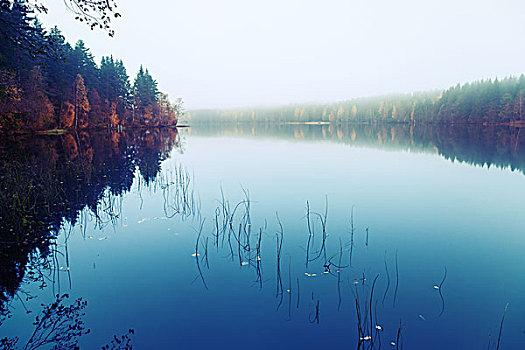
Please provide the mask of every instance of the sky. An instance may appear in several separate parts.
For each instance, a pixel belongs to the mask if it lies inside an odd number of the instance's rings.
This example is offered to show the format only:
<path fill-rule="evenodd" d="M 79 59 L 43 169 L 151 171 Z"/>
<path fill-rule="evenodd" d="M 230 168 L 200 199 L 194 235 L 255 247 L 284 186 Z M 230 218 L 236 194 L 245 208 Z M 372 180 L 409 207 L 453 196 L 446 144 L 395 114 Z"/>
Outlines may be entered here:
<path fill-rule="evenodd" d="M 111 55 L 124 61 L 129 75 L 133 77 L 142 63 L 158 82 L 160 90 L 169 94 L 171 99 L 182 97 L 187 109 L 217 108 L 223 109 L 252 106 L 271 106 L 298 103 L 328 102 L 360 97 L 448 88 L 458 83 L 525 73 L 525 0 L 442 0 L 438 1 L 406 0 L 208 0 L 116 0 L 121 18 L 114 20 L 115 37 L 111 38 L 102 30 L 91 31 L 86 25 L 75 20 L 60 0 L 41 0 L 49 9 L 49 14 L 39 16 L 46 27 L 58 26 L 71 44 L 82 38 L 99 62 L 102 55 Z"/>

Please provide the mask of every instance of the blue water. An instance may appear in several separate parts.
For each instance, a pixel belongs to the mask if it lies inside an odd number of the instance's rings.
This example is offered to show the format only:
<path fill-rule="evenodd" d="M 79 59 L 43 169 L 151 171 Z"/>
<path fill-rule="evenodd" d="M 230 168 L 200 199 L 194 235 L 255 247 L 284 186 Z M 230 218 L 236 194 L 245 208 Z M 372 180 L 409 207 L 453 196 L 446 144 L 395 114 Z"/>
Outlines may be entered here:
<path fill-rule="evenodd" d="M 302 138 L 295 133 L 251 136 L 246 132 L 200 133 L 197 128 L 179 130 L 180 144 L 169 150 L 154 180 L 147 183 L 137 170 L 130 190 L 112 197 L 114 221 L 104 218 L 100 228 L 90 208 L 82 209 L 74 225 L 65 220 L 57 238 L 57 259 L 45 273 L 50 277 L 45 289 L 27 281 L 19 289 L 35 297 L 23 303 L 16 296 L 11 300 L 12 314 L 0 328 L 0 336 L 19 336 L 21 345 L 32 334 L 35 315 L 58 294 L 69 293 L 67 304 L 79 296 L 88 302 L 83 321 L 92 332 L 79 338 L 82 348 L 97 348 L 133 328 L 132 343 L 136 349 L 211 348 L 239 349 L 357 347 L 428 349 L 496 348 L 502 316 L 508 302 L 500 340 L 500 349 L 525 348 L 525 275 L 523 271 L 525 264 L 525 177 L 522 170 L 449 160 L 438 147 L 338 142 L 334 139 Z M 356 296 L 362 313 L 362 334 L 358 330 Z M 326 239 L 322 250 L 322 224 L 326 210 Z M 313 236 L 308 236 L 307 201 L 309 206 Z M 240 202 L 234 215 L 225 220 L 223 209 L 229 205 L 229 215 Z M 263 230 L 259 256 L 256 251 L 259 231 Z M 278 260 L 278 242 L 282 236 L 282 249 Z M 184 176 L 183 184 L 176 184 L 179 175 Z"/>

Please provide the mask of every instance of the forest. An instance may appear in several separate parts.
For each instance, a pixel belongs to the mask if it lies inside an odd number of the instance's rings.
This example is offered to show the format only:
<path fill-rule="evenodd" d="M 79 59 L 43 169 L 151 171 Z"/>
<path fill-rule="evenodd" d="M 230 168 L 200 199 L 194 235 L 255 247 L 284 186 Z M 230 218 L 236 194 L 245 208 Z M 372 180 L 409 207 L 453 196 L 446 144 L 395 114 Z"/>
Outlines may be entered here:
<path fill-rule="evenodd" d="M 271 108 L 225 110 L 199 110 L 188 112 L 186 116 L 191 123 L 236 122 L 251 122 L 255 121 L 266 122 L 297 123 L 319 122 L 334 123 L 359 122 L 368 123 L 386 122 L 393 123 L 415 123 L 422 122 L 437 123 L 518 125 L 525 123 L 525 74 L 518 77 L 508 77 L 501 80 L 497 79 L 484 80 L 455 86 L 443 91 L 436 91 L 390 95 L 378 97 L 359 98 L 327 104 L 294 105 Z"/>
<path fill-rule="evenodd" d="M 96 63 L 93 55 L 81 39 L 71 47 L 57 27 L 47 31 L 38 20 L 35 8 L 22 1 L 15 1 L 11 4 L 2 4 L 0 15 L 0 131 L 101 128 L 156 126 L 175 126 L 182 111 L 182 100 L 171 103 L 167 95 L 159 91 L 156 80 L 152 77 L 147 68 L 141 66 L 132 83 L 123 62 L 111 56 L 101 58 L 100 64 Z"/>

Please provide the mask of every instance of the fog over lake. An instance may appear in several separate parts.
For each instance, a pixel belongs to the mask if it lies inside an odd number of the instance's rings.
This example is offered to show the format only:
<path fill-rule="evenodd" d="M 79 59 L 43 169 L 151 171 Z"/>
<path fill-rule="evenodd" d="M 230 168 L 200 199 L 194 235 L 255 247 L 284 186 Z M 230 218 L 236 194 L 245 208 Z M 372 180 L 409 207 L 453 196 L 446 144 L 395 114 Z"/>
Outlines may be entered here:
<path fill-rule="evenodd" d="M 93 31 L 74 20 L 61 1 L 49 2 L 50 12 L 41 19 L 48 26 L 58 25 L 72 43 L 82 38 L 97 57 L 108 55 L 124 58 L 131 76 L 144 64 L 158 77 L 160 88 L 174 98 L 183 97 L 189 109 L 212 108 L 227 108 L 257 105 L 279 105 L 306 102 L 329 102 L 357 97 L 448 88 L 456 83 L 522 74 L 525 57 L 525 47 L 519 44 L 525 30 L 525 2 L 518 0 L 479 0 L 427 2 L 405 0 L 393 2 L 384 0 L 364 1 L 333 0 L 323 2 L 308 0 L 267 1 L 215 0 L 177 1 L 157 0 L 146 6 L 141 0 L 118 1 L 118 10 L 122 17 L 113 21 L 116 32 L 115 38 L 108 38 L 104 31 Z"/>

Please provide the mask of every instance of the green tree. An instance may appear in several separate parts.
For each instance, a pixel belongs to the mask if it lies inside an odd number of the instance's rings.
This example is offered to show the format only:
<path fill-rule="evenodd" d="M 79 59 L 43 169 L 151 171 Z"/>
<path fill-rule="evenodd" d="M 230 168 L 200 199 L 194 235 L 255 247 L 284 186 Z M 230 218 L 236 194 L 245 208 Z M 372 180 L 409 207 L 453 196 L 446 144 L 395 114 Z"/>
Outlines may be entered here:
<path fill-rule="evenodd" d="M 79 74 L 84 78 L 85 84 L 88 89 L 99 88 L 99 72 L 97 67 L 94 61 L 94 57 L 90 51 L 82 40 L 78 40 L 69 57 L 67 58 L 70 62 L 75 73 Z"/>
<path fill-rule="evenodd" d="M 144 69 L 141 64 L 139 71 L 136 76 L 134 81 L 133 90 L 133 94 L 135 107 L 135 111 L 139 117 L 149 116 L 153 107 L 157 102 L 159 93 L 156 81 L 152 77 L 149 73 L 147 69 Z M 147 120 L 150 118 L 144 118 Z"/>

